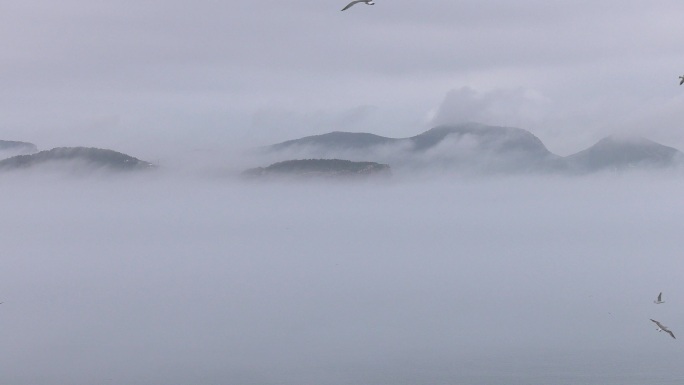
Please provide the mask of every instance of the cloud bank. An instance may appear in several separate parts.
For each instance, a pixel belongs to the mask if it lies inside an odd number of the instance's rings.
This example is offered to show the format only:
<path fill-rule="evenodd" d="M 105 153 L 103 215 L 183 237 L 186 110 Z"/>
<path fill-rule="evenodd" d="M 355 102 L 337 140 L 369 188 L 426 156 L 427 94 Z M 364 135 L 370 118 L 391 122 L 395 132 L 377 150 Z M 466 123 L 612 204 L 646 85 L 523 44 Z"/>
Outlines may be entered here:
<path fill-rule="evenodd" d="M 579 379 L 676 378 L 682 375 L 682 354 L 675 341 L 656 332 L 648 318 L 660 319 L 676 333 L 684 326 L 684 315 L 677 290 L 681 247 L 677 223 L 681 182 L 665 178 L 615 177 L 564 180 L 532 178 L 376 185 L 354 184 L 236 184 L 202 180 L 149 180 L 45 181 L 38 178 L 3 178 L 5 190 L 16 198 L 2 201 L 3 262 L 0 283 L 3 335 L 0 380 L 17 385 L 117 383 L 166 384 L 293 384 L 402 383 L 467 382 L 474 378 L 535 384 L 575 382 Z M 656 307 L 651 302 L 662 290 L 668 304 Z"/>

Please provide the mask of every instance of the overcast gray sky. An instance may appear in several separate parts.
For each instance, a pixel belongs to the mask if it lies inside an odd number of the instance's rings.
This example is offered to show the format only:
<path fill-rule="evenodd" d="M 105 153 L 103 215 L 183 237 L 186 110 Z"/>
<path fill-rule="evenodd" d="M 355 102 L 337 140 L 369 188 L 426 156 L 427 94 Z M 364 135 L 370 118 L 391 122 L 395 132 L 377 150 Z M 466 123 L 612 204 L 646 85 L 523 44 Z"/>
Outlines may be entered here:
<path fill-rule="evenodd" d="M 258 145 L 335 130 L 364 131 L 395 137 L 415 135 L 437 123 L 467 120 L 521 127 L 534 132 L 554 152 L 564 155 L 586 148 L 604 135 L 619 132 L 636 133 L 684 150 L 684 87 L 678 85 L 678 76 L 684 74 L 684 2 L 677 0 L 651 1 L 641 0 L 541 1 L 378 0 L 375 6 L 359 5 L 340 13 L 347 0 L 291 0 L 231 1 L 123 0 L 115 2 L 84 0 L 27 0 L 0 4 L 0 139 L 33 141 L 41 148 L 65 145 L 105 146 L 142 157 L 163 156 L 165 152 L 191 147 L 221 149 Z"/>

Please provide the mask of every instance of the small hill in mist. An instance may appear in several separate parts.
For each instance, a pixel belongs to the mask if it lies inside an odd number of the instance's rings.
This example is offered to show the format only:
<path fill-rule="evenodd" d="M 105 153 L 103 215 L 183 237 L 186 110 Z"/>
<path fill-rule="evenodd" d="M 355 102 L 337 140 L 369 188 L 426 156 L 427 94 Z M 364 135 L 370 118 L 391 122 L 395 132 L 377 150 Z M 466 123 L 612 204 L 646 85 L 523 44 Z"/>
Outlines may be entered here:
<path fill-rule="evenodd" d="M 662 145 L 641 137 L 628 137 L 610 136 L 602 139 L 589 148 L 565 158 L 570 169 L 576 172 L 592 172 L 606 170 L 622 170 L 636 168 L 662 168 L 671 167 L 681 164 L 684 159 L 684 154 L 674 148 Z"/>
<path fill-rule="evenodd" d="M 0 170 L 18 170 L 30 168 L 45 167 L 50 167 L 51 169 L 78 170 L 86 171 L 84 170 L 103 169 L 121 171 L 125 171 L 147 169 L 154 167 L 152 164 L 122 153 L 106 149 L 79 147 L 61 147 L 26 155 L 20 155 L 11 157 L 0 161 Z"/>
<path fill-rule="evenodd" d="M 301 160 L 288 160 L 272 164 L 266 167 L 260 167 L 246 170 L 242 173 L 242 177 L 251 178 L 277 177 L 320 178 L 340 178 L 382 176 L 389 176 L 391 173 L 389 165 L 372 162 L 355 162 L 347 160 L 333 159 L 305 159 Z"/>
<path fill-rule="evenodd" d="M 36 145 L 28 142 L 0 140 L 0 158 L 10 157 L 10 156 L 34 153 L 38 151 Z"/>

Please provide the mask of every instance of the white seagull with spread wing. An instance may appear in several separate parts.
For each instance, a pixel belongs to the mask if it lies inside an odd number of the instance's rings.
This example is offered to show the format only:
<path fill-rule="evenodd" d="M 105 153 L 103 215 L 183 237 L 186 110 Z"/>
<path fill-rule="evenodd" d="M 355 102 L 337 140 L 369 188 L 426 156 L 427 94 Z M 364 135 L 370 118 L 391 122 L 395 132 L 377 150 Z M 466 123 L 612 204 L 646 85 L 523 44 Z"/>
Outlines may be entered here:
<path fill-rule="evenodd" d="M 667 328 L 667 327 L 663 325 L 659 322 L 655 320 L 651 319 L 649 319 L 653 322 L 658 326 L 658 329 L 656 329 L 660 332 L 664 331 L 669 334 L 673 339 L 677 339 L 676 338 L 673 333 L 673 332 L 668 329 Z"/>
<path fill-rule="evenodd" d="M 344 11 L 356 4 L 359 3 L 364 3 L 368 5 L 373 5 L 375 4 L 373 0 L 356 0 L 351 2 L 342 9 L 341 11 Z"/>

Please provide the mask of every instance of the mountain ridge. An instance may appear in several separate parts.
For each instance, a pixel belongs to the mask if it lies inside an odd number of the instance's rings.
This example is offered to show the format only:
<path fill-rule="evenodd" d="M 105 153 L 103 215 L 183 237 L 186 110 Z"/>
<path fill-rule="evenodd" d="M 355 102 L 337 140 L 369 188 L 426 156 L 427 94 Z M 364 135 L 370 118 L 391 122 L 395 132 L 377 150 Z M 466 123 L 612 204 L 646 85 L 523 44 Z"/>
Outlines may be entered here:
<path fill-rule="evenodd" d="M 335 132 L 290 140 L 265 147 L 266 151 L 272 154 L 284 154 L 293 149 L 300 158 L 310 153 L 320 157 L 332 157 L 350 159 L 368 159 L 401 167 L 408 166 L 425 169 L 438 165 L 441 169 L 493 173 L 591 173 L 605 170 L 647 167 L 652 168 L 664 168 L 684 164 L 684 155 L 679 150 L 643 138 L 608 136 L 586 149 L 564 157 L 551 152 L 537 136 L 524 129 L 512 127 L 494 126 L 471 122 L 453 125 L 440 125 L 413 136 L 404 138 L 390 138 L 369 133 Z"/>

